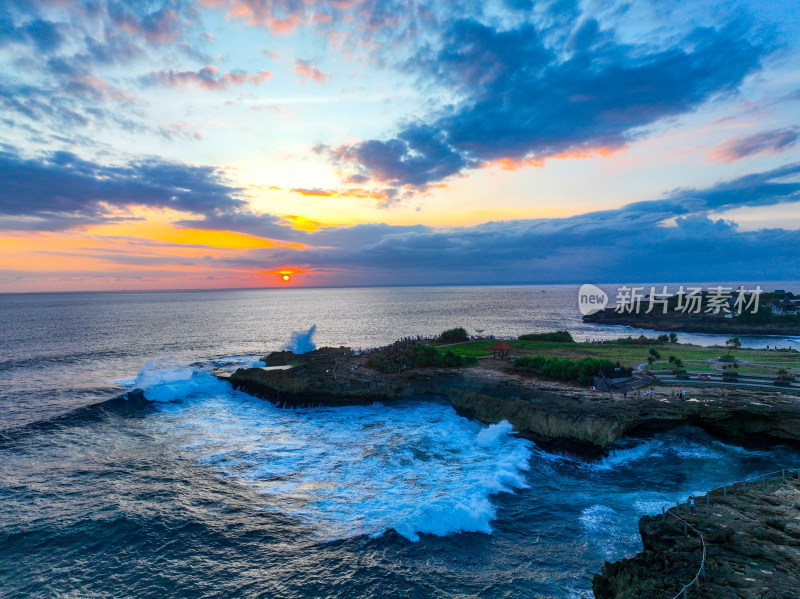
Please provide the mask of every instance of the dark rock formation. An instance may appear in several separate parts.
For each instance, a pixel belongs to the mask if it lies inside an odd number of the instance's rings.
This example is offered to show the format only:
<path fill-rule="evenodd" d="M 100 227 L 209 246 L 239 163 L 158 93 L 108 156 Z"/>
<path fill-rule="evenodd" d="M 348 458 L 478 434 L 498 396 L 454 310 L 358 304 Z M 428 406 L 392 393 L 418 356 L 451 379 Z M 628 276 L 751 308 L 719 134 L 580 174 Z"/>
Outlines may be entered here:
<path fill-rule="evenodd" d="M 298 356 L 291 351 L 285 350 L 283 351 L 279 351 L 273 352 L 264 358 L 264 362 L 268 367 L 289 365 L 293 361 L 298 359 Z"/>
<path fill-rule="evenodd" d="M 706 505 L 706 497 L 698 497 L 696 515 L 692 516 L 685 505 L 681 507 L 680 516 L 703 534 L 706 544 L 705 576 L 687 592 L 689 597 L 723 599 L 796 599 L 800 594 L 800 480 L 789 478 L 786 483 L 777 478 L 728 490 L 725 497 L 721 491 L 713 491 Z M 633 557 L 612 563 L 606 562 L 593 580 L 593 588 L 596 599 L 671 599 L 696 576 L 700 565 L 701 554 L 698 536 L 684 536 L 683 523 L 668 514 L 665 520 L 659 515 L 642 517 L 639 524 L 644 550 Z"/>
<path fill-rule="evenodd" d="M 264 359 L 269 366 L 274 366 L 273 361 L 281 361 L 294 366 L 287 370 L 272 370 L 260 368 L 239 369 L 226 379 L 235 387 L 250 394 L 270 401 L 282 407 L 298 407 L 322 405 L 342 405 L 365 404 L 411 396 L 437 393 L 438 388 L 435 382 L 456 376 L 455 371 L 444 369 L 429 371 L 424 369 L 392 374 L 381 374 L 369 368 L 365 357 L 355 357 L 348 347 L 323 348 L 301 355 L 296 355 L 289 352 L 275 352 Z"/>
<path fill-rule="evenodd" d="M 800 402 L 792 395 L 759 391 L 723 391 L 716 389 L 688 389 L 687 399 L 674 398 L 668 390 L 649 396 L 624 398 L 620 394 L 592 393 L 570 386 L 545 383 L 500 370 L 481 367 L 457 369 L 417 369 L 389 374 L 378 373 L 369 367 L 367 357 L 354 355 L 346 348 L 324 348 L 302 356 L 303 362 L 287 370 L 239 369 L 228 380 L 237 388 L 282 406 L 337 405 L 383 401 L 412 396 L 429 395 L 445 396 L 459 412 L 488 423 L 507 420 L 522 434 L 548 449 L 563 448 L 586 454 L 601 454 L 609 444 L 627 433 L 653 433 L 686 424 L 698 426 L 717 436 L 733 440 L 800 443 Z"/>

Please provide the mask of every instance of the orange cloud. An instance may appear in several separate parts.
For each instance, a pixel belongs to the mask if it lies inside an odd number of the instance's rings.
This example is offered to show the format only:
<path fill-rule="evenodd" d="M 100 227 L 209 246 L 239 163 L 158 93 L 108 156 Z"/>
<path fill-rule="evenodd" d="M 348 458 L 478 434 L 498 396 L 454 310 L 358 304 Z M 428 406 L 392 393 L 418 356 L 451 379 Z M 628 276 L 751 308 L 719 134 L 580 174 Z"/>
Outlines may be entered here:
<path fill-rule="evenodd" d="M 365 199 L 371 199 L 376 200 L 381 204 L 392 202 L 395 197 L 391 190 L 385 189 L 349 188 L 339 190 L 315 188 L 310 189 L 300 188 L 292 188 L 291 192 L 313 197 L 335 197 Z M 415 193 L 422 193 L 434 188 L 446 188 L 448 184 L 438 184 L 427 186 L 424 188 L 417 188 L 407 185 L 403 187 L 404 191 L 410 194 Z"/>
<path fill-rule="evenodd" d="M 532 157 L 523 159 L 503 158 L 487 162 L 482 165 L 488 167 L 496 166 L 504 170 L 509 170 L 514 171 L 526 166 L 543 167 L 548 160 L 556 160 L 585 159 L 599 157 L 609 157 L 625 149 L 626 145 L 621 147 L 601 147 L 580 149 L 562 153 L 538 157 Z"/>
<path fill-rule="evenodd" d="M 310 79 L 318 83 L 324 83 L 329 76 L 321 71 L 317 68 L 312 66 L 309 62 L 301 59 L 296 59 L 294 70 L 301 78 Z"/>
<path fill-rule="evenodd" d="M 302 24 L 305 16 L 305 10 L 301 4 L 292 9 L 293 13 L 285 16 L 281 16 L 274 13 L 270 4 L 258 2 L 251 0 L 197 0 L 201 5 L 207 8 L 218 8 L 225 7 L 229 19 L 240 19 L 246 21 L 249 25 L 267 27 L 272 33 L 279 34 L 290 33 Z"/>
<path fill-rule="evenodd" d="M 306 245 L 265 239 L 233 232 L 175 229 L 164 223 L 143 220 L 124 224 L 90 227 L 81 232 L 6 232 L 0 240 L 0 287 L 4 292 L 22 291 L 204 288 L 264 286 L 265 282 L 262 269 L 246 269 L 224 266 L 226 260 L 236 258 L 249 250 L 282 247 L 304 249 Z M 301 274 L 312 271 L 299 267 L 280 267 Z"/>
<path fill-rule="evenodd" d="M 319 230 L 323 224 L 321 222 L 296 215 L 287 215 L 283 217 L 286 222 L 291 224 L 293 229 L 309 232 L 313 232 Z"/>
<path fill-rule="evenodd" d="M 99 238 L 137 238 L 143 240 L 163 242 L 177 245 L 196 246 L 207 248 L 230 249 L 262 249 L 280 247 L 303 249 L 308 246 L 298 243 L 292 243 L 258 237 L 241 233 L 229 231 L 221 231 L 173 227 L 169 222 L 158 217 L 118 224 L 95 225 L 87 228 L 86 233 Z"/>
<path fill-rule="evenodd" d="M 306 196 L 316 196 L 329 197 L 337 194 L 337 192 L 332 190 L 327 190 L 316 188 L 311 189 L 301 188 L 294 188 L 289 191 L 296 193 Z"/>

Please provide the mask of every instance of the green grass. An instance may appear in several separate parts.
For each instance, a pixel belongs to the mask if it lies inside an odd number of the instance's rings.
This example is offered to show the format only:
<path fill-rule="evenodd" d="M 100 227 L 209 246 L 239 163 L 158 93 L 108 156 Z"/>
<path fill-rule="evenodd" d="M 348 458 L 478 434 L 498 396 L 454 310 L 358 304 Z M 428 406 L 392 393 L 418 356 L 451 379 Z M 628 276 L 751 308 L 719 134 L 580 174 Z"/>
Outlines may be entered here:
<path fill-rule="evenodd" d="M 628 367 L 647 361 L 649 346 L 602 344 L 512 340 L 507 342 L 513 348 L 511 354 L 517 356 L 540 355 L 577 360 L 585 358 L 608 359 Z M 742 349 L 731 352 L 737 359 L 753 361 L 759 364 L 751 366 L 740 364 L 740 373 L 772 373 L 782 366 L 787 369 L 800 368 L 800 352 L 788 352 L 760 349 Z M 671 356 L 682 359 L 685 369 L 712 372 L 713 368 L 703 361 L 707 359 L 716 359 L 729 353 L 726 347 L 718 346 L 707 347 L 679 343 L 655 346 L 664 361 Z M 492 352 L 489 348 L 497 343 L 497 340 L 479 340 L 450 346 L 447 349 L 458 355 L 478 357 L 491 356 Z M 671 364 L 665 363 L 662 367 L 671 368 Z M 772 364 L 777 366 L 773 369 L 768 366 Z"/>
<path fill-rule="evenodd" d="M 769 364 L 781 365 L 785 367 L 800 367 L 800 354 L 779 352 L 764 350 L 742 350 L 749 353 L 734 353 L 738 358 L 760 363 Z"/>
<path fill-rule="evenodd" d="M 734 371 L 743 375 L 748 374 L 759 374 L 777 376 L 777 371 L 781 368 L 777 366 L 767 366 L 740 364 L 740 367 Z M 718 368 L 714 368 L 711 364 L 705 361 L 698 361 L 693 360 L 684 362 L 684 369 L 692 372 L 721 373 L 724 372 Z M 671 370 L 674 366 L 666 362 L 658 362 L 653 365 L 652 371 L 665 370 Z M 800 375 L 800 368 L 791 368 L 783 367 L 791 374 Z"/>
<path fill-rule="evenodd" d="M 417 343 L 391 345 L 381 351 L 371 355 L 368 360 L 369 366 L 381 372 L 395 372 L 410 368 L 436 367 L 441 368 L 453 368 L 465 366 L 477 362 L 477 357 L 456 354 L 448 350 L 440 350 L 434 346 Z"/>

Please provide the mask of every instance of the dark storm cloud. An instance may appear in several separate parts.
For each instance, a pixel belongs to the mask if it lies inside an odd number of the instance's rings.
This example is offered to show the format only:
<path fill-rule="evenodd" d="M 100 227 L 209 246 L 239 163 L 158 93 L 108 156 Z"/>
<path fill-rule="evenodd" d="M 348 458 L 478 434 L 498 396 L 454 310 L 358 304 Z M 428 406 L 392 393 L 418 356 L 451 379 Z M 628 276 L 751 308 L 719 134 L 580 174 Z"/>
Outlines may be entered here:
<path fill-rule="evenodd" d="M 377 243 L 386 236 L 416 232 L 429 231 L 428 227 L 422 225 L 394 226 L 383 223 L 370 223 L 348 226 L 325 227 L 313 232 L 293 229 L 292 224 L 279 216 L 268 214 L 257 214 L 247 210 L 234 209 L 227 211 L 215 211 L 197 219 L 187 219 L 175 222 L 176 226 L 187 228 L 223 231 L 233 231 L 259 237 L 318 246 L 330 246 L 334 248 L 352 247 L 357 248 Z"/>
<path fill-rule="evenodd" d="M 243 207 L 246 203 L 238 197 L 239 189 L 230 186 L 216 168 L 201 166 L 194 166 L 152 159 L 140 160 L 124 166 L 108 166 L 86 161 L 64 151 L 37 158 L 23 158 L 16 154 L 3 151 L 0 155 L 0 213 L 2 228 L 54 230 L 78 226 L 107 219 L 111 210 L 136 206 L 162 207 L 199 214 L 206 214 Z"/>
<path fill-rule="evenodd" d="M 625 208 L 630 211 L 661 211 L 666 213 L 679 214 L 694 212 L 712 211 L 719 212 L 747 206 L 765 206 L 790 202 L 800 201 L 800 184 L 797 180 L 797 176 L 800 172 L 800 162 L 783 166 L 765 172 L 748 174 L 726 182 L 720 182 L 706 189 L 699 190 L 691 189 L 673 190 L 665 199 L 657 201 L 632 203 Z"/>
<path fill-rule="evenodd" d="M 422 79 L 445 84 L 460 100 L 453 106 L 413 121 L 388 140 L 370 140 L 328 149 L 334 160 L 352 167 L 359 178 L 369 177 L 398 187 L 406 185 L 420 187 L 496 160 L 540 160 L 558 154 L 620 148 L 641 134 L 642 128 L 665 118 L 687 113 L 715 96 L 734 90 L 745 76 L 755 71 L 770 48 L 751 40 L 748 31 L 734 24 L 717 30 L 699 28 L 666 50 L 616 42 L 614 32 L 600 30 L 596 22 L 588 19 L 571 37 L 569 54 L 547 47 L 541 30 L 531 23 L 502 31 L 470 19 L 451 22 L 444 33 L 438 50 L 423 49 L 404 64 L 406 70 L 423 74 Z"/>
<path fill-rule="evenodd" d="M 800 232 L 775 229 L 740 233 L 733 224 L 699 215 L 678 218 L 674 227 L 663 227 L 651 222 L 621 228 L 616 224 L 599 222 L 581 232 L 566 230 L 567 223 L 554 227 L 527 222 L 505 223 L 499 226 L 483 225 L 467 229 L 386 235 L 378 243 L 355 247 L 348 244 L 323 249 L 297 250 L 282 248 L 274 250 L 253 250 L 242 256 L 220 259 L 222 266 L 255 270 L 289 264 L 341 272 L 336 280 L 343 284 L 481 283 L 602 282 L 727 280 L 732 279 L 752 280 L 754 272 L 763 279 L 796 280 L 800 274 L 800 267 L 794 258 L 800 245 Z"/>
<path fill-rule="evenodd" d="M 800 174 L 800 163 L 719 183 L 706 189 L 679 189 L 659 200 L 629 204 L 619 209 L 583 214 L 567 218 L 490 222 L 475 226 L 440 229 L 424 226 L 400 227 L 378 224 L 323 228 L 315 233 L 296 232 L 295 238 L 312 248 L 300 250 L 284 248 L 251 251 L 243 256 L 222 259 L 225 267 L 253 269 L 293 264 L 344 272 L 342 283 L 430 283 L 575 282 L 581 279 L 599 281 L 752 279 L 752 272 L 778 279 L 800 277 L 800 265 L 795 258 L 800 246 L 800 232 L 780 229 L 742 232 L 731 222 L 707 215 L 746 206 L 761 206 L 800 201 L 800 182 L 790 180 Z M 278 221 L 238 215 L 239 223 L 225 214 L 208 220 L 214 227 L 285 239 Z M 204 226 L 192 220 L 186 226 Z"/>
<path fill-rule="evenodd" d="M 294 241 L 302 241 L 308 238 L 308 233 L 301 231 L 293 231 L 281 217 L 269 214 L 257 214 L 245 209 L 242 210 L 218 211 L 204 215 L 202 218 L 181 220 L 174 223 L 177 227 L 224 231 L 233 231 L 264 238 Z"/>

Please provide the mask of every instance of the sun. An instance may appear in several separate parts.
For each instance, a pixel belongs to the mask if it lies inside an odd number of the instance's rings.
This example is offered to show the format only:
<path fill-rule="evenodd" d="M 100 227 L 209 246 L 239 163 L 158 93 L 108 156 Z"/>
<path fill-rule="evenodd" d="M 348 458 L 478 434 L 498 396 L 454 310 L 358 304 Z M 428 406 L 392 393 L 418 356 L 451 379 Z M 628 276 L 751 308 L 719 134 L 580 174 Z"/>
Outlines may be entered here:
<path fill-rule="evenodd" d="M 288 281 L 290 280 L 290 276 L 286 274 L 282 276 L 283 281 Z"/>

